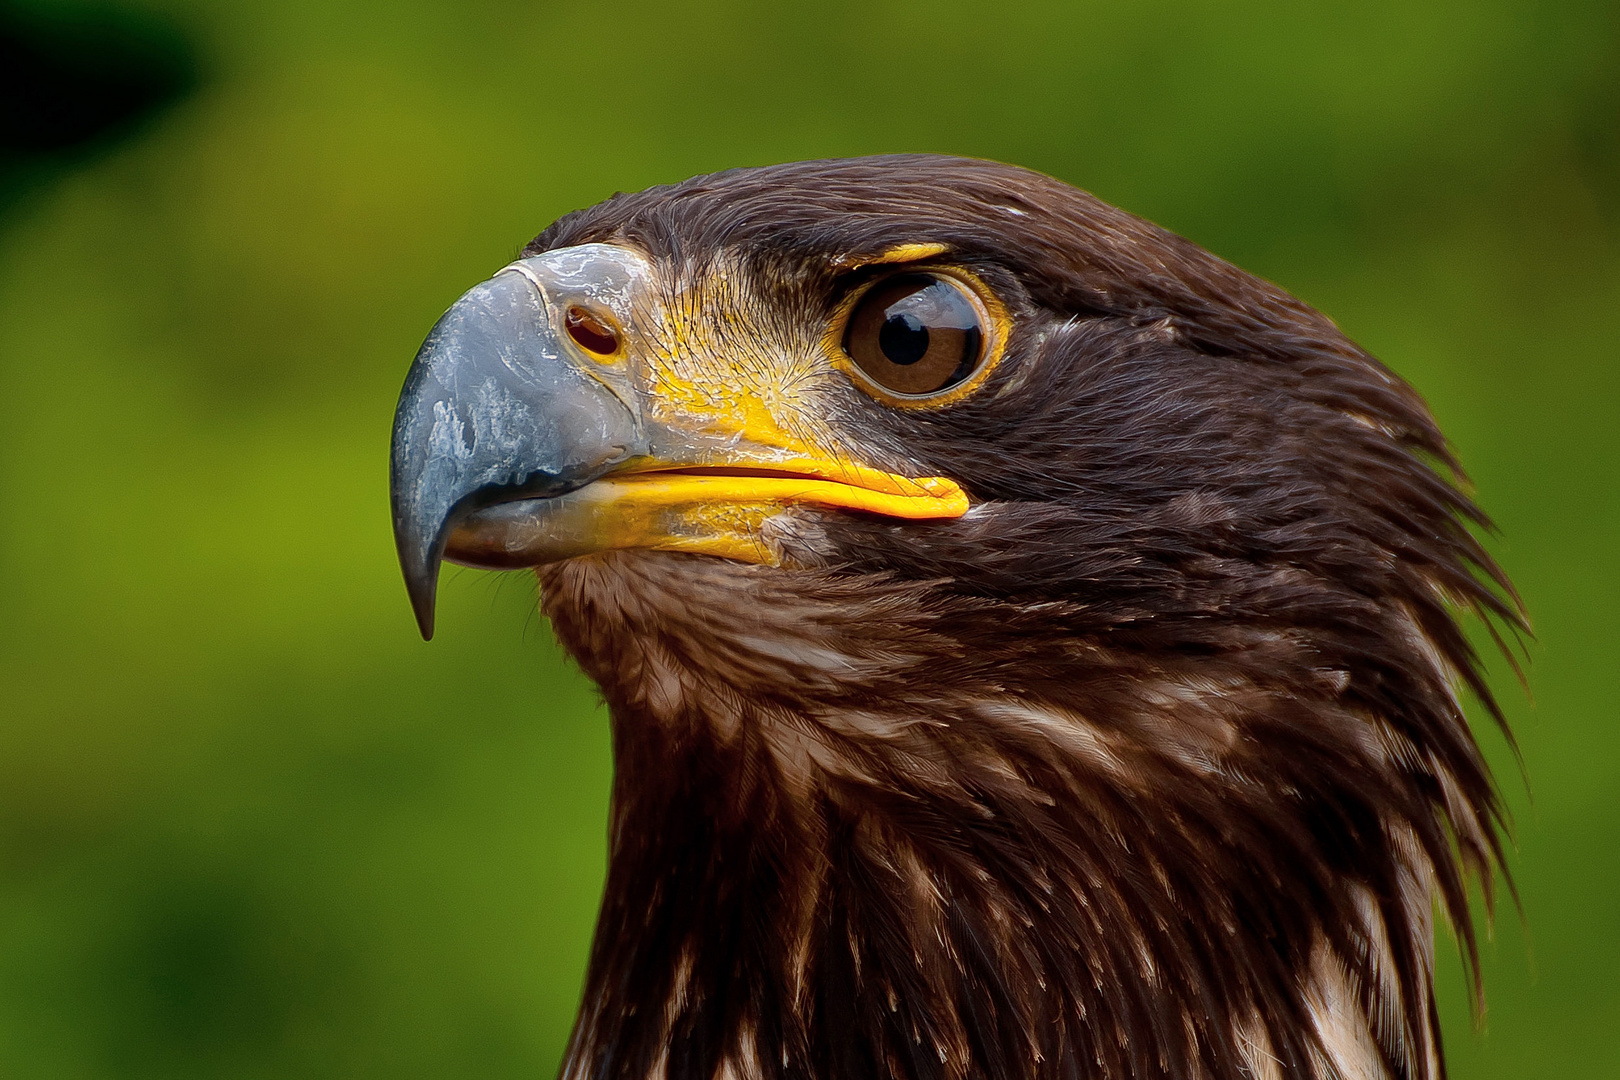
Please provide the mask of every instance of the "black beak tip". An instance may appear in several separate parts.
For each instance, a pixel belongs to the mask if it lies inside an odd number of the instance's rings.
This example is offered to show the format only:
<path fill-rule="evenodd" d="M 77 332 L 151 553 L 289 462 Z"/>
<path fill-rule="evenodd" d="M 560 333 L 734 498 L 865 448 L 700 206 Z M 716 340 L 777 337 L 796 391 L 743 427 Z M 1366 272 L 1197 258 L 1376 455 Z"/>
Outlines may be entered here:
<path fill-rule="evenodd" d="M 398 545 L 401 565 L 408 595 L 420 633 L 425 641 L 432 639 L 435 627 L 436 593 L 440 573 L 443 542 L 422 544 L 402 542 Z"/>
<path fill-rule="evenodd" d="M 435 583 L 428 583 L 423 589 L 412 588 L 410 599 L 420 633 L 424 641 L 430 641 L 434 635 L 435 617 Z M 433 577 L 437 577 L 436 572 Z"/>

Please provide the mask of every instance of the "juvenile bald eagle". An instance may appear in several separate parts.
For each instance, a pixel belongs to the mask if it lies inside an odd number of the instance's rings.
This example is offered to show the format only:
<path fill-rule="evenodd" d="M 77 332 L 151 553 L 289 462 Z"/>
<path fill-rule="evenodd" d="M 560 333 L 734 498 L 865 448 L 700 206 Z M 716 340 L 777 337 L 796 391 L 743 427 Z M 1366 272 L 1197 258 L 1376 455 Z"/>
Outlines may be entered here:
<path fill-rule="evenodd" d="M 1499 871 L 1501 806 L 1456 694 L 1468 689 L 1500 720 L 1455 614 L 1468 610 L 1518 625 L 1518 601 L 1471 531 L 1485 519 L 1457 487 L 1449 448 L 1417 393 L 1308 306 L 1175 236 L 1045 176 L 979 160 L 902 156 L 735 170 L 611 199 L 560 219 L 441 318 L 410 370 L 393 430 L 393 525 L 423 635 L 430 634 L 440 558 L 487 568 L 537 567 L 545 615 L 610 706 L 615 756 L 609 871 L 581 1010 L 562 1071 L 568 1080 L 942 1080 L 1002 1078 L 1433 1080 L 1444 1073 L 1432 984 L 1435 902 L 1474 954 L 1466 882 Z"/>

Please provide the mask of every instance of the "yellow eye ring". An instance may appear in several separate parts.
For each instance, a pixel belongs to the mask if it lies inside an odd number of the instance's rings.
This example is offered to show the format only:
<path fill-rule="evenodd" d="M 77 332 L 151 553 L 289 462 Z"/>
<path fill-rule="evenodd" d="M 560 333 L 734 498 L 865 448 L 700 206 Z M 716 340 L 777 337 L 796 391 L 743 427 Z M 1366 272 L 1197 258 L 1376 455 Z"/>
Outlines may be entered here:
<path fill-rule="evenodd" d="M 994 293 L 975 275 L 957 266 L 905 266 L 873 279 L 844 298 L 831 321 L 825 346 L 834 364 L 849 375 L 863 391 L 888 404 L 906 408 L 938 408 L 961 400 L 980 387 L 1001 359 L 1010 330 L 1010 315 Z"/>

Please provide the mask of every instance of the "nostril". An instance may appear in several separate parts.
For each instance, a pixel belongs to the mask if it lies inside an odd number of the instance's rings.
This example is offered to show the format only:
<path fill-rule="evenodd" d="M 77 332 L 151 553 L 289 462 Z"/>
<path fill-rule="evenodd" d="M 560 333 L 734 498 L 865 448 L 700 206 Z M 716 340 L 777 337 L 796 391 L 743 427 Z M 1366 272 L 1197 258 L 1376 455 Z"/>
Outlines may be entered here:
<path fill-rule="evenodd" d="M 583 348 L 592 354 L 605 357 L 616 354 L 620 347 L 619 333 L 609 317 L 597 314 L 577 305 L 568 307 L 565 314 L 565 324 L 570 337 Z"/>

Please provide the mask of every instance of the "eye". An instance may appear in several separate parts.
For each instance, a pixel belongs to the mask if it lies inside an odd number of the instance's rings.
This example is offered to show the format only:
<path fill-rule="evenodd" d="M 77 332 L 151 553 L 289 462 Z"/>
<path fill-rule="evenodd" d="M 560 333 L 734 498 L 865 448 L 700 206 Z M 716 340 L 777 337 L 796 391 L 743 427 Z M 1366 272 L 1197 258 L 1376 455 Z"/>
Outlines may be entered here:
<path fill-rule="evenodd" d="M 849 319 L 843 343 L 845 351 L 862 371 L 884 389 L 903 395 L 927 395 L 953 387 L 972 375 L 983 357 L 985 336 L 982 313 L 964 287 L 950 278 L 929 274 L 905 274 L 882 280 L 859 299 Z"/>

